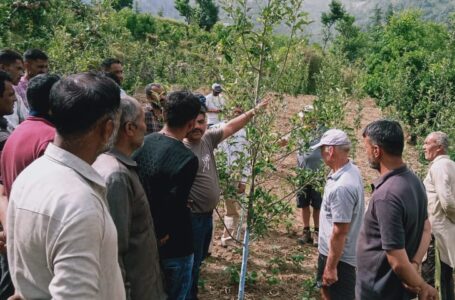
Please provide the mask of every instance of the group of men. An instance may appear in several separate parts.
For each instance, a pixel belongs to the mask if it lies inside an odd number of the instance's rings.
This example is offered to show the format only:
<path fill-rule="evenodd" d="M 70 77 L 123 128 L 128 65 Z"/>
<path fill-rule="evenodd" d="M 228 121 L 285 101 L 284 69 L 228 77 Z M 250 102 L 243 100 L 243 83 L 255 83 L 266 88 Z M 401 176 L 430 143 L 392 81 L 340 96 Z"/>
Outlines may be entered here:
<path fill-rule="evenodd" d="M 311 151 L 303 156 L 303 167 L 312 167 L 311 160 L 319 160 L 314 151 L 319 151 L 321 159 L 331 170 L 327 178 L 321 201 L 316 191 L 305 187 L 298 197 L 298 204 L 306 210 L 311 203 L 314 213 L 319 214 L 314 223 L 316 227 L 314 232 L 319 233 L 317 242 L 319 251 L 317 281 L 323 299 L 413 299 L 418 295 L 419 299 L 454 299 L 453 269 L 454 265 L 455 245 L 449 238 L 455 233 L 454 211 L 455 203 L 455 164 L 448 155 L 448 136 L 442 132 L 433 132 L 427 136 L 423 147 L 426 159 L 432 162 L 427 175 L 423 183 L 403 162 L 404 136 L 400 124 L 394 121 L 382 120 L 370 123 L 363 131 L 364 145 L 370 167 L 379 171 L 380 176 L 372 185 L 372 197 L 365 212 L 363 183 L 359 169 L 349 160 L 350 141 L 345 132 L 337 129 L 328 130 L 312 144 Z M 305 227 L 300 242 L 309 244 L 309 213 L 303 213 Z M 435 265 L 439 265 L 439 294 L 435 287 Z M 435 260 L 434 250 L 438 253 L 439 261 Z M 431 241 L 435 245 L 427 251 Z"/>
<path fill-rule="evenodd" d="M 223 106 L 211 107 L 211 100 L 186 91 L 176 91 L 167 95 L 161 84 L 151 83 L 144 88 L 149 103 L 143 105 L 122 90 L 123 66 L 118 59 L 106 59 L 101 64 L 102 72 L 81 73 L 62 77 L 48 73 L 48 59 L 44 52 L 33 48 L 25 53 L 25 62 L 20 54 L 11 50 L 0 50 L 0 73 L 1 161 L 2 190 L 0 220 L 4 228 L 0 243 L 2 250 L 2 280 L 0 298 L 23 299 L 197 299 L 200 265 L 207 255 L 212 236 L 212 214 L 220 199 L 220 190 L 214 151 L 219 144 L 240 130 L 259 112 L 267 106 L 268 100 L 261 101 L 256 107 L 229 120 L 212 129 L 208 129 L 207 113 L 220 114 Z M 221 85 L 215 84 L 211 95 L 220 100 Z"/>
<path fill-rule="evenodd" d="M 148 102 L 145 107 L 122 90 L 123 66 L 118 59 L 106 59 L 101 65 L 103 73 L 83 73 L 61 77 L 48 73 L 48 55 L 37 49 L 30 49 L 23 56 L 12 50 L 0 50 L 0 165 L 1 179 L 0 220 L 5 230 L 0 237 L 2 251 L 0 297 L 15 299 L 197 299 L 200 265 L 208 255 L 213 230 L 213 212 L 219 201 L 221 192 L 214 153 L 216 147 L 233 135 L 245 140 L 244 126 L 269 103 L 265 99 L 247 113 L 236 107 L 232 120 L 224 121 L 225 103 L 220 84 L 213 84 L 211 96 L 202 97 L 187 91 L 178 91 L 167 94 L 160 84 L 148 84 L 145 90 Z M 438 299 L 438 292 L 420 276 L 419 271 L 432 238 L 439 258 L 442 299 L 453 299 L 454 242 L 450 242 L 450 234 L 455 232 L 455 164 L 448 156 L 448 138 L 444 133 L 434 132 L 424 141 L 425 158 L 433 162 L 423 184 L 403 162 L 404 135 L 401 126 L 395 121 L 381 120 L 370 123 L 363 131 L 365 149 L 371 167 L 378 170 L 381 176 L 372 184 L 372 196 L 365 213 L 363 183 L 360 171 L 349 158 L 351 143 L 345 131 L 329 129 L 311 145 L 330 170 L 315 220 L 319 228 L 314 236 L 319 250 L 317 279 L 325 299 L 410 299 L 417 295 L 422 299 Z M 228 153 L 228 165 L 245 148 L 244 144 Z M 431 271 L 435 256 L 428 252 L 425 263 Z M 240 194 L 245 190 L 245 175 L 236 185 Z M 223 235 L 222 245 L 233 236 L 229 231 Z M 309 204 L 305 200 L 301 207 L 307 208 Z M 308 221 L 304 232 L 310 232 Z"/>

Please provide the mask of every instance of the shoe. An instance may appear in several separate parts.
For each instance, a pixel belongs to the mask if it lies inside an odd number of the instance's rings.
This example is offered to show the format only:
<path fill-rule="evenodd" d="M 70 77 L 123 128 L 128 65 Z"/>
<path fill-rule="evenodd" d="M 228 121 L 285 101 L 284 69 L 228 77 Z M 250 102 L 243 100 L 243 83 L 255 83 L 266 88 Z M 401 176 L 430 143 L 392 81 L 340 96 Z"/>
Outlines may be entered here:
<path fill-rule="evenodd" d="M 313 243 L 313 239 L 312 239 L 310 230 L 308 229 L 304 229 L 303 232 L 303 234 L 301 238 L 298 238 L 298 242 L 301 244 L 306 244 Z"/>
<path fill-rule="evenodd" d="M 312 236 L 313 242 L 313 246 L 318 247 L 318 240 L 319 232 L 317 231 L 313 231 Z"/>

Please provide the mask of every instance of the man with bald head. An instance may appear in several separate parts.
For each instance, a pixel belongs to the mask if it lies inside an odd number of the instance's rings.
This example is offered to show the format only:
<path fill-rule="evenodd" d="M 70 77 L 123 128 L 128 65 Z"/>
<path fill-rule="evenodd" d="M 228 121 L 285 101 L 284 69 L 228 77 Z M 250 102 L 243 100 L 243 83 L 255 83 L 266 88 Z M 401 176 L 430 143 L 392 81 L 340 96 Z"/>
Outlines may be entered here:
<path fill-rule="evenodd" d="M 451 300 L 455 299 L 454 292 L 453 269 L 455 265 L 455 244 L 452 239 L 455 234 L 455 162 L 448 156 L 449 140 L 447 134 L 438 131 L 430 133 L 425 139 L 423 147 L 425 159 L 431 162 L 424 183 L 428 199 L 428 212 L 432 230 L 432 242 L 427 254 L 427 259 L 422 265 L 422 272 L 426 281 L 434 286 L 435 256 L 435 244 L 438 251 L 441 269 L 440 274 L 440 289 L 441 299 L 446 299 Z"/>

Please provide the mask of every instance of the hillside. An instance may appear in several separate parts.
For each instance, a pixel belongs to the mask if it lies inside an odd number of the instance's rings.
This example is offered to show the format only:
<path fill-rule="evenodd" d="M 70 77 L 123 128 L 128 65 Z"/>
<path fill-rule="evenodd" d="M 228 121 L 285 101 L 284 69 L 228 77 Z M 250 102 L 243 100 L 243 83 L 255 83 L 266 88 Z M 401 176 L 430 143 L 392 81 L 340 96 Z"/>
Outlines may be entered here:
<path fill-rule="evenodd" d="M 391 6 L 395 10 L 401 10 L 409 8 L 416 8 L 422 10 L 425 18 L 440 22 L 445 22 L 451 13 L 455 12 L 455 2 L 450 0 L 341 0 L 348 12 L 356 17 L 357 23 L 364 28 L 369 22 L 375 8 L 379 7 L 384 14 Z M 308 12 L 310 20 L 313 21 L 307 28 L 306 32 L 312 40 L 319 41 L 321 34 L 321 28 L 320 17 L 322 12 L 327 10 L 330 0 L 305 0 L 303 6 L 303 10 Z M 174 0 L 136 0 L 138 9 L 144 12 L 149 12 L 153 14 L 161 14 L 166 17 L 181 19 L 178 12 L 174 7 Z M 228 21 L 221 11 L 221 22 L 228 22 Z M 254 6 L 262 1 L 252 1 Z"/>

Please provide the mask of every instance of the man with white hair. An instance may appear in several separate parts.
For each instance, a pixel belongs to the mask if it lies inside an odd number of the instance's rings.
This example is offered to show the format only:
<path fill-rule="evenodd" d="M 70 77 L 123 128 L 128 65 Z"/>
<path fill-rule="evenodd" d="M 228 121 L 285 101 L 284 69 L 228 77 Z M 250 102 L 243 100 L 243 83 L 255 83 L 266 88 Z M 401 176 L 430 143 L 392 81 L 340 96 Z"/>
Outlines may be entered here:
<path fill-rule="evenodd" d="M 106 153 L 99 156 L 93 166 L 106 181 L 109 210 L 117 229 L 118 241 L 118 259 L 124 282 L 127 299 L 135 300 L 146 299 L 166 299 L 159 261 L 158 249 L 151 212 L 147 198 L 136 171 L 137 164 L 131 157 L 132 153 L 142 146 L 146 131 L 145 114 L 139 102 L 134 98 L 127 96 L 122 96 L 120 104 L 121 113 L 120 126 L 113 147 Z"/>
<path fill-rule="evenodd" d="M 452 237 L 455 236 L 455 163 L 448 155 L 449 142 L 447 134 L 440 132 L 432 132 L 426 137 L 423 147 L 425 159 L 431 162 L 428 172 L 424 182 L 428 199 L 428 212 L 432 230 L 432 247 L 429 248 L 427 259 L 422 265 L 422 272 L 427 282 L 434 286 L 434 274 L 435 266 L 434 243 L 436 245 L 439 255 L 441 269 L 440 274 L 440 289 L 441 299 L 446 300 L 451 300 L 455 299 L 454 290 L 453 269 L 455 265 L 455 244 Z"/>
<path fill-rule="evenodd" d="M 319 251 L 317 278 L 318 286 L 322 287 L 321 291 L 323 299 L 342 299 L 346 300 L 355 298 L 356 266 L 356 244 L 362 222 L 364 209 L 364 195 L 362 178 L 359 169 L 349 160 L 349 154 L 351 143 L 346 133 L 338 129 L 330 129 L 324 133 L 319 143 L 313 146 L 312 149 L 320 148 L 322 159 L 331 170 L 325 186 L 320 214 Z"/>

